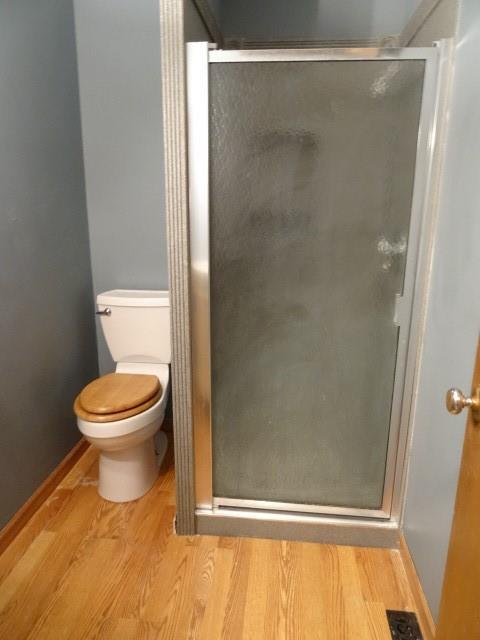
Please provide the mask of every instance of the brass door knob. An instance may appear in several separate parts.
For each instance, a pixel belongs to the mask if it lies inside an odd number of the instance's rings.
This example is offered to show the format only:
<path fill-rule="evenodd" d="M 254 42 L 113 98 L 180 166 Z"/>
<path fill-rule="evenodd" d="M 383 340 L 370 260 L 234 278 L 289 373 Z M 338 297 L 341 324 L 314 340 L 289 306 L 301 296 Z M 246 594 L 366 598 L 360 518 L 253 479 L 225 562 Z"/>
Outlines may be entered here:
<path fill-rule="evenodd" d="M 449 413 L 457 415 L 465 408 L 471 408 L 474 421 L 476 422 L 480 422 L 480 386 L 475 389 L 475 390 L 471 397 L 467 397 L 462 391 L 456 388 L 452 388 L 447 391 L 446 398 L 446 407 Z"/>

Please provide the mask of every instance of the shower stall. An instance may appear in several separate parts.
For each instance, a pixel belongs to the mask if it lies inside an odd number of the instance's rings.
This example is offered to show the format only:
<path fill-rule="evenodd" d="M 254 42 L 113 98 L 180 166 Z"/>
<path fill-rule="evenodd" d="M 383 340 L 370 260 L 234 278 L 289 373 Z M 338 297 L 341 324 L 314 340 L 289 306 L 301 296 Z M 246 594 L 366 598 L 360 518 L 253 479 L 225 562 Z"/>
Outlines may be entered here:
<path fill-rule="evenodd" d="M 196 507 L 200 531 L 265 534 L 282 521 L 310 529 L 325 522 L 389 527 L 398 518 L 418 331 L 415 303 L 424 279 L 419 258 L 425 238 L 440 78 L 442 47 L 395 49 L 217 51 L 204 42 L 187 45 L 188 141 L 192 324 L 192 353 Z M 235 528 L 239 522 L 250 523 L 250 528 Z"/>

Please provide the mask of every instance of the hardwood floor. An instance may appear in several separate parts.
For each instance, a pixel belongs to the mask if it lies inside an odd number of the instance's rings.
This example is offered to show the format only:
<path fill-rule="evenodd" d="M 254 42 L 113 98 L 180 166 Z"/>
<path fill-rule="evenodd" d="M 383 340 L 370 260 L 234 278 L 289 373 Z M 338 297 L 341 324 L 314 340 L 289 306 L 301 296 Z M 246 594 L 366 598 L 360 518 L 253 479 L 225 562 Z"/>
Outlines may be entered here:
<path fill-rule="evenodd" d="M 391 640 L 385 616 L 385 608 L 415 610 L 399 551 L 253 539 L 206 537 L 178 537 L 173 534 L 174 502 L 174 471 L 170 453 L 155 487 L 145 496 L 134 503 L 114 504 L 102 500 L 97 493 L 97 453 L 89 448 L 70 473 L 0 558 L 0 638 L 11 640 L 99 638 L 122 640 L 139 639 L 254 639 Z"/>

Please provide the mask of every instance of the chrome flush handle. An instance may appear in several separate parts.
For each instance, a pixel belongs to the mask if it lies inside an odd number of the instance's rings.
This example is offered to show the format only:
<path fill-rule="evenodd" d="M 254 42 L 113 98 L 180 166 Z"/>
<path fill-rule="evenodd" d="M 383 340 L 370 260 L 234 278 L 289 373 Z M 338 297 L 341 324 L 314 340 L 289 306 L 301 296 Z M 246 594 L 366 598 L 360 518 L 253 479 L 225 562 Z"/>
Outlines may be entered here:
<path fill-rule="evenodd" d="M 480 423 L 480 385 L 474 391 L 471 397 L 467 397 L 461 390 L 454 388 L 448 390 L 446 396 L 446 407 L 449 413 L 457 415 L 465 408 L 471 408 L 473 419 L 475 423 Z"/>
<path fill-rule="evenodd" d="M 112 308 L 106 307 L 106 308 L 102 310 L 98 310 L 95 312 L 97 316 L 98 315 L 110 316 L 112 312 L 111 309 Z"/>

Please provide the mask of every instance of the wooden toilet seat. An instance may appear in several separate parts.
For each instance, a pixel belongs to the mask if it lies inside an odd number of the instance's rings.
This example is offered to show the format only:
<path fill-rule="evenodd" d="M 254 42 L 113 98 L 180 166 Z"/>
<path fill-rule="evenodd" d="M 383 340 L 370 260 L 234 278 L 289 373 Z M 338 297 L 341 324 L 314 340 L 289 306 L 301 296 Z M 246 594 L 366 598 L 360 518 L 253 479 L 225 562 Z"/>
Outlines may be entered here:
<path fill-rule="evenodd" d="M 92 422 L 110 422 L 134 416 L 146 410 L 155 404 L 160 398 L 162 394 L 162 389 L 158 379 L 155 375 L 112 373 L 100 377 L 88 384 L 76 398 L 74 404 L 74 412 L 81 419 Z"/>

